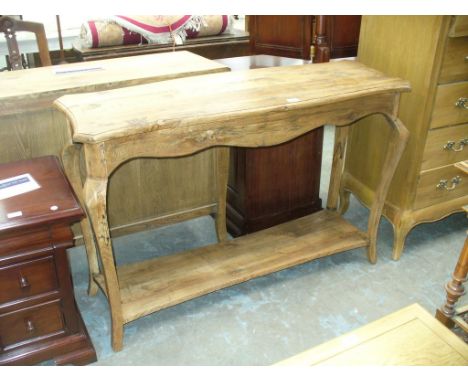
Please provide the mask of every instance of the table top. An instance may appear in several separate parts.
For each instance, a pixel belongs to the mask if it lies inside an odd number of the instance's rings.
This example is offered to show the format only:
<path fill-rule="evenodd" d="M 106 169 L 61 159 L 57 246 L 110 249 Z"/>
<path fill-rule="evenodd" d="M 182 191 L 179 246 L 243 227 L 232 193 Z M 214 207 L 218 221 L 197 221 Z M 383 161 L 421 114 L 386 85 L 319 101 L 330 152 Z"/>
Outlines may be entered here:
<path fill-rule="evenodd" d="M 383 365 L 406 366 L 416 365 L 425 366 L 468 366 L 468 347 L 465 343 L 418 304 L 413 304 L 351 332 L 278 363 L 278 365 L 299 366 L 326 365 L 330 366 L 347 365 Z"/>
<path fill-rule="evenodd" d="M 230 70 L 221 64 L 187 51 L 151 54 L 101 60 L 94 62 L 83 62 L 0 73 L 0 81 L 2 85 L 2 91 L 0 95 L 0 115 L 10 114 L 14 111 L 22 111 L 32 103 L 44 100 L 48 102 L 50 107 L 53 100 L 64 94 L 97 91 L 187 76 L 225 71 Z"/>
<path fill-rule="evenodd" d="M 387 76 L 378 71 L 353 61 L 341 61 L 316 65 L 310 65 L 277 67 L 203 75 L 101 92 L 63 96 L 55 101 L 55 106 L 66 113 L 72 125 L 74 142 L 95 143 L 156 130 L 160 131 L 187 126 L 215 124 L 214 128 L 222 127 L 223 121 L 239 117 L 250 118 L 259 113 L 264 114 L 278 112 L 290 109 L 304 109 L 341 101 L 358 99 L 364 96 L 402 92 L 411 90 L 409 83 L 401 79 Z"/>
<path fill-rule="evenodd" d="M 83 212 L 64 174 L 57 158 L 52 156 L 14 162 L 0 165 L 0 181 L 29 173 L 38 184 L 40 188 L 18 195 L 0 200 L 0 234 L 19 228 L 29 228 L 34 226 L 64 221 L 70 222 L 79 220 L 83 216 Z"/>

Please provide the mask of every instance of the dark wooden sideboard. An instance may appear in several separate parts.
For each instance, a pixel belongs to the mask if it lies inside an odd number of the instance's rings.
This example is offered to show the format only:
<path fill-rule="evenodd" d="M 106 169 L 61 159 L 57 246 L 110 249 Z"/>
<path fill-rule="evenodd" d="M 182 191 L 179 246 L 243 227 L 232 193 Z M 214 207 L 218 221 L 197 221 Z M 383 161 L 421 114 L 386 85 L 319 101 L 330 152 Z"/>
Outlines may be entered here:
<path fill-rule="evenodd" d="M 58 364 L 87 364 L 96 360 L 96 354 L 76 304 L 73 291 L 73 287 L 66 250 L 73 245 L 73 235 L 69 225 L 80 219 L 84 214 L 72 191 L 56 157 L 50 156 L 0 165 L 0 179 L 8 179 L 19 175 L 30 174 L 41 188 L 20 195 L 0 200 L 0 365 L 29 365 L 52 359 Z"/>

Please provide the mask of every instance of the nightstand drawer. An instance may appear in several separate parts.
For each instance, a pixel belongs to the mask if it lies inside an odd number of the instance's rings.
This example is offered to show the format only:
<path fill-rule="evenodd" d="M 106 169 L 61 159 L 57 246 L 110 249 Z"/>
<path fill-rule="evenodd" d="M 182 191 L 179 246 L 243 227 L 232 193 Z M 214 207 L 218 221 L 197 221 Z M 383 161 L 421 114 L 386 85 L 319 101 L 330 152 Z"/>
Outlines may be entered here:
<path fill-rule="evenodd" d="M 423 156 L 422 166 L 422 170 L 427 170 L 448 165 L 468 159 L 468 124 L 464 124 L 460 125 L 429 130 Z"/>
<path fill-rule="evenodd" d="M 55 290 L 58 286 L 57 278 L 55 269 L 55 265 L 52 254 L 38 259 L 24 262 L 0 268 L 0 305 L 4 303 L 26 298 Z"/>
<path fill-rule="evenodd" d="M 418 209 L 422 208 L 465 196 L 468 195 L 468 176 L 452 165 L 446 166 L 431 170 L 421 172 L 415 199 L 414 208 Z"/>
<path fill-rule="evenodd" d="M 434 128 L 459 124 L 468 122 L 468 82 L 466 81 L 438 86 L 431 121 L 430 128 Z"/>
<path fill-rule="evenodd" d="M 60 307 L 60 303 L 57 301 L 44 305 L 25 309 L 11 313 L 0 315 L 0 347 L 7 348 L 13 345 L 27 341 L 32 341 L 37 338 L 59 333 L 64 331 L 64 321 Z"/>
<path fill-rule="evenodd" d="M 445 83 L 468 80 L 468 37 L 460 37 L 456 38 L 447 38 L 447 45 L 443 60 L 441 71 L 439 79 L 439 83 Z"/>

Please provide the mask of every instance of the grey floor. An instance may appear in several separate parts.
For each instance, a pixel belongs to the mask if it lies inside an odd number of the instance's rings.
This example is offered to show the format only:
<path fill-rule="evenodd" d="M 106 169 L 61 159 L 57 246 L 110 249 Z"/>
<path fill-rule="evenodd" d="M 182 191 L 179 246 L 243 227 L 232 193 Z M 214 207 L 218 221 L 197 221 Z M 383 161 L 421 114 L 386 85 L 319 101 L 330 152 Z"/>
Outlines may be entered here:
<path fill-rule="evenodd" d="M 408 236 L 403 256 L 399 262 L 391 261 L 393 233 L 391 226 L 384 218 L 380 223 L 377 264 L 371 265 L 366 259 L 364 250 L 358 249 L 318 260 L 210 294 L 147 316 L 125 326 L 124 349 L 117 353 L 112 351 L 110 344 L 110 318 L 108 304 L 100 291 L 96 298 L 86 295 L 87 268 L 84 247 L 70 249 L 70 258 L 78 304 L 97 352 L 98 360 L 94 365 L 269 365 L 317 345 L 413 303 L 418 303 L 433 314 L 445 299 L 444 285 L 450 277 L 463 244 L 468 221 L 463 214 L 455 214 L 441 221 L 417 226 Z M 179 224 L 114 239 L 114 247 L 118 264 L 174 253 L 181 250 L 213 243 L 216 239 L 213 220 L 208 216 Z M 333 127 L 327 127 L 325 133 L 321 195 L 325 203 L 333 141 Z M 345 217 L 361 229 L 365 229 L 369 211 L 353 198 Z"/>

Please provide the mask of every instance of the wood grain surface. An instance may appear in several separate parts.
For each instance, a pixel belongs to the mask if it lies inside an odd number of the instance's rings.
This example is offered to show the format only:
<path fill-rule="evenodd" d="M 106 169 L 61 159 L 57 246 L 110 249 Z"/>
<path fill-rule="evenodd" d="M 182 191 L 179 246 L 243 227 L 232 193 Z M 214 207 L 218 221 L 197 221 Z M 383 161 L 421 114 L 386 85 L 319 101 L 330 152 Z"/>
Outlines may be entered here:
<path fill-rule="evenodd" d="M 326 105 L 332 102 L 352 100 L 365 95 L 369 96 L 392 92 L 410 91 L 409 83 L 400 79 L 383 75 L 356 62 L 342 61 L 317 65 L 264 68 L 253 71 L 222 73 L 174 80 L 84 95 L 67 95 L 58 99 L 54 104 L 68 114 L 73 130 L 73 141 L 78 142 L 98 142 L 158 130 L 162 134 L 167 130 L 190 126 L 189 134 L 204 127 L 207 131 L 206 141 L 212 139 L 206 125 L 214 122 L 219 126 L 226 122 L 236 120 L 240 122 L 254 118 L 260 114 L 273 113 L 295 109 L 304 109 Z"/>
<path fill-rule="evenodd" d="M 353 331 L 278 363 L 277 365 L 286 366 L 304 366 L 323 365 L 334 366 L 343 365 L 350 366 L 354 365 L 381 366 L 385 365 L 402 366 L 468 366 L 468 346 L 458 337 L 417 304 L 413 304 Z"/>

